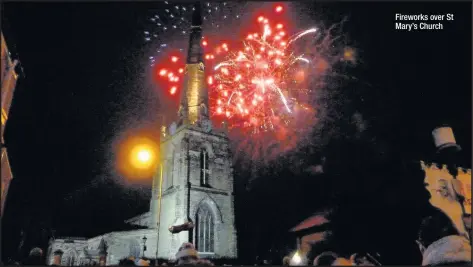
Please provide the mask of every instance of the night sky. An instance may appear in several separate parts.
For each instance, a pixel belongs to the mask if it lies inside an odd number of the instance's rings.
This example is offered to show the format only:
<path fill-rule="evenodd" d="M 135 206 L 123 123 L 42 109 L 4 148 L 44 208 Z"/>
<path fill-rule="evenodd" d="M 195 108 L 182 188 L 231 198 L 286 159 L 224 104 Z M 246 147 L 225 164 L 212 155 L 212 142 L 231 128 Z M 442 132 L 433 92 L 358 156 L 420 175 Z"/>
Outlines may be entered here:
<path fill-rule="evenodd" d="M 359 63 L 349 71 L 360 82 L 347 84 L 336 90 L 348 100 L 330 108 L 343 122 L 357 112 L 361 113 L 368 128 L 361 139 L 350 133 L 350 126 L 339 122 L 344 133 L 303 155 L 309 162 L 323 155 L 328 163 L 323 175 L 296 174 L 279 167 L 278 173 L 268 172 L 254 182 L 249 192 L 244 185 L 237 185 L 236 213 L 241 259 L 250 263 L 258 254 L 266 258 L 270 247 L 286 249 L 294 244 L 281 237 L 301 219 L 327 205 L 334 204 L 342 211 L 338 223 L 343 228 L 341 240 L 346 237 L 345 247 L 359 246 L 368 251 L 374 247 L 382 251 L 387 263 L 415 263 L 417 255 L 411 256 L 412 232 L 401 228 L 415 228 L 416 205 L 408 201 L 421 201 L 422 190 L 419 181 L 400 171 L 401 162 L 432 158 L 434 148 L 431 132 L 436 125 L 445 124 L 452 126 L 457 141 L 463 148 L 462 159 L 465 167 L 471 167 L 471 72 L 471 13 L 471 3 L 332 3 L 313 4 L 319 18 L 330 24 L 349 18 L 343 28 L 358 53 Z M 2 257 L 15 257 L 22 229 L 26 234 L 25 251 L 34 246 L 47 246 L 47 240 L 53 229 L 56 236 L 91 236 L 121 228 L 122 221 L 147 210 L 150 193 L 147 185 L 128 185 L 112 171 L 111 154 L 113 144 L 125 129 L 146 129 L 158 124 L 159 100 L 146 81 L 146 53 L 143 49 L 143 22 L 149 9 L 159 3 L 104 3 L 89 4 L 62 4 L 4 3 L 2 10 L 2 29 L 13 56 L 18 55 L 26 76 L 19 79 L 6 130 L 6 142 L 14 176 L 2 225 Z M 444 21 L 444 30 L 416 32 L 395 31 L 395 13 L 412 14 L 454 14 L 455 21 Z M 245 176 L 245 171 L 236 168 L 237 175 Z M 406 259 L 399 259 L 399 253 L 406 255 Z"/>

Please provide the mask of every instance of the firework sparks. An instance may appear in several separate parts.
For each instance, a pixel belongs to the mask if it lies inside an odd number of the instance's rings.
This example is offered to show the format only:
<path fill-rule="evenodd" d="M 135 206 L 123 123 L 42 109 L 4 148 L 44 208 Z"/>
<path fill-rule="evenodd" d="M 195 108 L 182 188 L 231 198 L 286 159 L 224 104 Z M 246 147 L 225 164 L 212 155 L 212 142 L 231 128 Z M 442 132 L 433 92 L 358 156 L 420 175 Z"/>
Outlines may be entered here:
<path fill-rule="evenodd" d="M 356 54 L 353 49 L 341 47 L 335 43 L 339 37 L 332 34 L 333 26 L 327 30 L 317 27 L 294 32 L 281 16 L 286 11 L 286 7 L 278 5 L 271 9 L 272 13 L 267 16 L 261 15 L 255 18 L 255 23 L 251 24 L 252 31 L 240 31 L 244 37 L 237 39 L 228 38 L 223 42 L 216 42 L 215 38 L 203 37 L 202 42 L 207 69 L 206 78 L 209 91 L 210 111 L 213 119 L 217 124 L 224 122 L 235 135 L 233 139 L 240 139 L 243 135 L 247 140 L 235 141 L 245 150 L 251 146 L 253 158 L 271 158 L 265 150 L 275 150 L 277 154 L 293 149 L 301 140 L 301 136 L 316 123 L 315 114 L 318 110 L 313 101 L 328 82 L 326 78 L 336 74 L 334 67 L 339 62 L 355 62 Z M 171 95 L 179 93 L 184 70 L 184 54 L 180 51 L 166 53 L 166 63 L 156 71 L 159 80 L 166 82 L 164 89 Z"/>
<path fill-rule="evenodd" d="M 160 54 L 167 53 L 171 46 L 182 52 L 186 49 L 187 42 L 173 42 L 173 40 L 183 40 L 188 36 L 191 25 L 190 19 L 194 8 L 192 3 L 174 3 L 166 1 L 157 4 L 160 6 L 151 12 L 144 26 L 143 36 L 144 42 L 150 45 L 153 52 L 149 59 L 150 65 L 155 66 Z M 226 24 L 230 24 L 234 21 L 240 21 L 242 11 L 245 6 L 238 3 L 230 2 L 204 2 L 203 8 L 204 32 L 209 32 L 211 28 L 212 32 L 217 32 Z M 206 30 L 208 27 L 209 31 Z"/>
<path fill-rule="evenodd" d="M 231 50 L 214 68 L 214 72 L 211 77 L 213 82 L 208 84 L 211 90 L 211 105 L 216 116 L 224 116 L 235 126 L 247 128 L 251 127 L 253 134 L 263 130 L 274 130 L 281 127 L 286 127 L 293 114 L 293 109 L 299 105 L 296 92 L 308 92 L 307 83 L 304 83 L 303 73 L 311 61 L 302 54 L 297 54 L 296 40 L 317 32 L 316 28 L 306 30 L 288 38 L 284 29 L 284 24 L 278 23 L 273 25 L 269 19 L 260 15 L 257 19 L 260 27 L 260 32 L 250 32 L 242 43 L 242 50 Z M 282 7 L 276 9 L 277 14 L 282 11 Z M 305 64 L 301 67 L 300 62 Z"/>

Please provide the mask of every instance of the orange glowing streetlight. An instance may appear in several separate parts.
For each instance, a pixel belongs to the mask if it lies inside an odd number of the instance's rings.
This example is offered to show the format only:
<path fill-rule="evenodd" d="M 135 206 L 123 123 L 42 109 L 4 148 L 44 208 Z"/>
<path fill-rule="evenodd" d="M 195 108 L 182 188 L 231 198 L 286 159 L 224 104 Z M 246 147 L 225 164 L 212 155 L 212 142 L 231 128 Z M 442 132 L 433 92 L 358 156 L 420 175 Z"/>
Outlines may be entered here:
<path fill-rule="evenodd" d="M 123 177 L 130 181 L 136 181 L 149 179 L 151 177 L 158 171 L 159 159 L 159 145 L 153 141 L 154 138 L 131 136 L 124 136 L 118 143 L 116 158 L 116 165 L 117 169 L 122 176 Z"/>
<path fill-rule="evenodd" d="M 132 166 L 137 169 L 148 169 L 154 165 L 155 165 L 156 157 L 155 153 L 156 153 L 152 147 L 146 144 L 139 144 L 141 145 L 137 145 L 131 149 L 130 157 L 129 159 Z"/>

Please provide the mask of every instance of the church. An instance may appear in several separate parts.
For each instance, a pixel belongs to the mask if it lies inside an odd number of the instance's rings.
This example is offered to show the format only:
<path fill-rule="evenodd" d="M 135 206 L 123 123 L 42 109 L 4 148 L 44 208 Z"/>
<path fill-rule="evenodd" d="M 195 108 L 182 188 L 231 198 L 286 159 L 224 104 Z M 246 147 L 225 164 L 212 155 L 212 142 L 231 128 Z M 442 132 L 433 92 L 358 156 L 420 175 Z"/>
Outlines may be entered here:
<path fill-rule="evenodd" d="M 168 128 L 162 127 L 160 146 L 160 169 L 154 177 L 149 211 L 126 221 L 126 223 L 142 227 L 144 229 L 108 233 L 89 239 L 72 237 L 55 239 L 51 241 L 47 254 L 47 264 L 72 266 L 85 265 L 117 265 L 121 259 L 131 256 L 138 257 L 174 259 L 179 247 L 185 242 L 194 243 L 201 258 L 237 258 L 237 243 L 234 213 L 234 200 L 232 160 L 227 132 L 214 129 L 208 111 L 208 93 L 205 83 L 203 53 L 201 45 L 202 33 L 201 4 L 196 4 L 193 15 L 185 73 L 184 88 L 181 96 L 178 121 L 171 124 Z M 182 231 L 173 231 L 184 225 L 193 225 Z"/>

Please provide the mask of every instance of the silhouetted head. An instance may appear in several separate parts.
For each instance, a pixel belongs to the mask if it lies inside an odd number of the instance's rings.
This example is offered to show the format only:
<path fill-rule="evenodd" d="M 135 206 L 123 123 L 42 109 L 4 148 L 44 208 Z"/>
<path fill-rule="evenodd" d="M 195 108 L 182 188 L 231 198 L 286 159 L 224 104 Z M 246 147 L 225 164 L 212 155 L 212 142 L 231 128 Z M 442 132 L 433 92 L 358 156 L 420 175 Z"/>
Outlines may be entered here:
<path fill-rule="evenodd" d="M 28 257 L 24 263 L 24 265 L 42 265 L 43 252 L 42 249 L 36 247 L 31 250 Z"/>
<path fill-rule="evenodd" d="M 124 259 L 120 261 L 119 264 L 121 266 L 133 266 L 135 265 L 134 261 L 133 261 L 129 259 Z"/>
<path fill-rule="evenodd" d="M 36 247 L 34 248 L 30 251 L 29 256 L 36 256 L 41 257 L 43 256 L 43 252 L 41 248 Z"/>
<path fill-rule="evenodd" d="M 198 259 L 198 255 L 197 251 L 192 243 L 183 243 L 179 249 L 176 255 L 177 263 L 177 265 L 193 265 L 197 263 Z"/>

